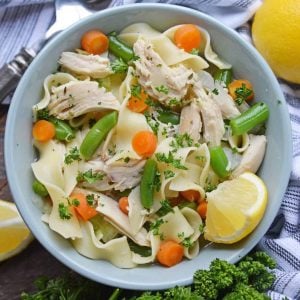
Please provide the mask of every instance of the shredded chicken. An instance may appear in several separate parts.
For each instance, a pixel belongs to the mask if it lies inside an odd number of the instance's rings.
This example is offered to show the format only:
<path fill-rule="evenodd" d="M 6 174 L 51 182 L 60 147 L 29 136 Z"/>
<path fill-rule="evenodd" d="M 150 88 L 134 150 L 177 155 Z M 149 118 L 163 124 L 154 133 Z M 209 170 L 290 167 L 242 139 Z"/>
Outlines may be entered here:
<path fill-rule="evenodd" d="M 210 143 L 211 146 L 215 146 L 220 145 L 223 136 L 225 132 L 225 129 L 221 111 L 217 104 L 210 98 L 203 89 L 198 87 L 196 82 L 193 89 L 195 94 L 198 98 L 197 102 L 199 106 L 202 118 L 203 126 L 203 137 L 206 142 Z"/>
<path fill-rule="evenodd" d="M 98 55 L 85 55 L 72 52 L 63 52 L 58 62 L 65 68 L 76 74 L 89 76 L 93 78 L 104 78 L 112 73 L 110 66 L 110 62 L 108 58 L 105 58 Z"/>
<path fill-rule="evenodd" d="M 187 93 L 189 87 L 193 80 L 193 71 L 182 65 L 175 67 L 168 67 L 158 54 L 155 52 L 151 43 L 139 38 L 133 47 L 135 54 L 140 58 L 135 61 L 136 73 L 139 83 L 143 88 L 147 94 L 157 99 L 163 104 L 168 105 L 181 104 L 181 101 Z"/>
<path fill-rule="evenodd" d="M 200 133 L 202 128 L 202 124 L 201 120 L 199 107 L 194 103 L 192 103 L 182 108 L 180 117 L 179 132 L 181 134 L 187 133 L 195 142 L 198 142 L 200 138 Z"/>
<path fill-rule="evenodd" d="M 129 162 L 119 161 L 113 163 L 108 165 L 106 163 L 103 169 L 107 176 L 115 184 L 114 189 L 121 191 L 123 191 L 127 189 L 132 188 L 138 185 L 141 179 L 141 172 L 145 164 L 145 160 L 130 160 Z"/>
<path fill-rule="evenodd" d="M 266 147 L 266 143 L 267 141 L 265 136 L 263 135 L 254 135 L 250 134 L 249 136 L 250 142 L 249 141 L 249 146 L 243 155 L 240 163 L 234 171 L 233 170 L 232 177 L 234 178 L 238 176 L 247 171 L 251 172 L 256 173 L 261 164 L 264 157 Z"/>
<path fill-rule="evenodd" d="M 101 87 L 101 88 L 98 87 L 98 83 L 93 81 L 73 81 L 66 84 L 56 87 L 52 88 L 52 93 L 50 102 L 48 106 L 50 114 L 56 116 L 60 119 L 71 119 L 89 112 L 92 112 L 106 110 L 119 110 L 120 106 L 119 102 L 114 95 L 110 92 L 106 92 L 105 88 Z"/>

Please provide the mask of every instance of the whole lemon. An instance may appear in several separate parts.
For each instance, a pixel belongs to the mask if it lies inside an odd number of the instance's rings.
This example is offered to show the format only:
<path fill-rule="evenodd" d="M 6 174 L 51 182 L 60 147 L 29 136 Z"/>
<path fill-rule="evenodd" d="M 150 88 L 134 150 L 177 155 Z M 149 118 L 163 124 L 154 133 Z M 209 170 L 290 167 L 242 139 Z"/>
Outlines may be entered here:
<path fill-rule="evenodd" d="M 300 83 L 300 0 L 265 0 L 264 2 L 255 15 L 252 30 L 252 35 L 254 43 L 256 47 L 267 61 L 277 76 L 294 83 Z"/>

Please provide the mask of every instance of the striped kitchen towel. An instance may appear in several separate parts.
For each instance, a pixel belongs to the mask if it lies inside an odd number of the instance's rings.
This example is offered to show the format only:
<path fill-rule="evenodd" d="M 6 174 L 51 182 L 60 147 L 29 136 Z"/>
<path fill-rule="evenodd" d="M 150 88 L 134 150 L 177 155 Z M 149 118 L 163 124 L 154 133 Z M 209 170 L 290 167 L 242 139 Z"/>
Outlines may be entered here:
<path fill-rule="evenodd" d="M 300 299 L 300 85 L 291 85 L 279 80 L 289 109 L 292 127 L 293 149 L 293 168 L 287 190 L 280 210 L 270 229 L 260 242 L 258 248 L 264 250 L 276 259 L 278 266 L 276 270 L 276 281 L 269 294 L 272 299 Z M 29 45 L 43 36 L 47 29 L 55 19 L 53 0 L 0 0 L 0 66 L 11 60 L 21 47 Z M 109 6 L 116 6 L 139 2 L 152 2 L 182 5 L 199 10 L 211 15 L 230 27 L 235 28 L 246 39 L 251 42 L 249 24 L 241 25 L 250 19 L 261 2 L 260 0 L 141 0 L 113 0 Z"/>

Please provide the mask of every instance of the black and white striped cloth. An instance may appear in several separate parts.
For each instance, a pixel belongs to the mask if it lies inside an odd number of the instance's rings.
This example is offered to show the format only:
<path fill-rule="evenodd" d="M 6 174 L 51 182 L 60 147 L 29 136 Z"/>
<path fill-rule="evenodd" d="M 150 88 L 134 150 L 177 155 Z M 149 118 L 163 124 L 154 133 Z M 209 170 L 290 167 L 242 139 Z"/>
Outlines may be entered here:
<path fill-rule="evenodd" d="M 285 82 L 279 80 L 289 109 L 292 126 L 293 148 L 293 168 L 287 190 L 280 210 L 272 226 L 259 243 L 258 248 L 263 249 L 276 259 L 278 265 L 275 271 L 277 279 L 269 294 L 272 299 L 300 299 L 300 85 L 289 85 Z M 54 5 L 53 0 L 0 0 L 0 66 L 11 60 L 21 47 L 32 44 L 36 40 L 42 37 L 55 18 Z M 138 2 L 149 2 L 168 3 L 182 5 L 203 11 L 215 17 L 225 24 L 236 29 L 244 38 L 251 41 L 249 24 L 240 26 L 250 19 L 261 2 L 260 0 L 149 0 L 113 0 L 109 6 L 116 6 Z"/>

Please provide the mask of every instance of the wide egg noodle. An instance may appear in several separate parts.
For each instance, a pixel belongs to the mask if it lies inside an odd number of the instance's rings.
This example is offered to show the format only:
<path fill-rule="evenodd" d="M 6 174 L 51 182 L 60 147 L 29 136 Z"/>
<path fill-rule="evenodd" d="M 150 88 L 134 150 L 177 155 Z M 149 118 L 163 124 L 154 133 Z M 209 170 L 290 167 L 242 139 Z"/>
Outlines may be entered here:
<path fill-rule="evenodd" d="M 44 90 L 44 96 L 40 101 L 40 102 L 33 106 L 33 115 L 35 120 L 36 118 L 37 111 L 44 109 L 47 107 L 50 101 L 51 97 L 50 93 L 51 94 L 52 87 L 57 87 L 57 86 L 65 84 L 72 81 L 78 81 L 76 78 L 71 75 L 67 73 L 57 72 L 59 73 L 52 74 L 46 77 L 43 84 Z"/>
<path fill-rule="evenodd" d="M 92 224 L 89 222 L 81 222 L 82 238 L 73 240 L 72 243 L 75 249 L 82 255 L 92 259 L 102 259 L 106 260 L 110 262 L 114 265 L 120 268 L 132 268 L 137 265 L 132 261 L 132 253 L 130 250 L 127 240 L 125 236 L 111 240 L 106 243 L 102 243 L 96 238 Z"/>
<path fill-rule="evenodd" d="M 212 50 L 211 43 L 210 34 L 204 29 L 198 26 L 197 26 L 200 31 L 202 35 L 204 45 L 200 50 L 204 55 L 205 58 L 220 69 L 227 69 L 231 68 L 231 65 L 227 63 L 220 59 L 216 53 Z M 170 28 L 166 31 L 163 34 L 167 36 L 171 41 L 174 41 L 174 36 L 175 32 L 181 25 L 177 25 Z M 194 56 L 198 56 L 189 54 L 189 55 Z"/>
<path fill-rule="evenodd" d="M 42 184 L 44 184 L 49 194 L 53 204 L 48 220 L 49 226 L 52 230 L 58 233 L 67 239 L 70 238 L 79 238 L 82 236 L 79 223 L 74 212 L 70 207 L 70 211 L 72 215 L 70 219 L 62 219 L 59 214 L 59 204 L 62 203 L 66 206 L 68 206 L 67 195 L 64 190 L 65 188 L 65 183 L 64 176 L 62 171 L 63 167 L 63 159 L 66 152 L 64 144 L 62 144 L 52 140 L 46 143 L 35 143 L 40 153 L 40 159 L 36 162 L 32 163 L 32 169 L 35 176 Z"/>
<path fill-rule="evenodd" d="M 239 136 L 229 136 L 228 141 L 228 142 L 230 146 L 233 150 L 238 152 L 241 153 L 245 151 L 249 146 L 250 142 L 249 135 L 246 133 L 243 134 Z"/>

